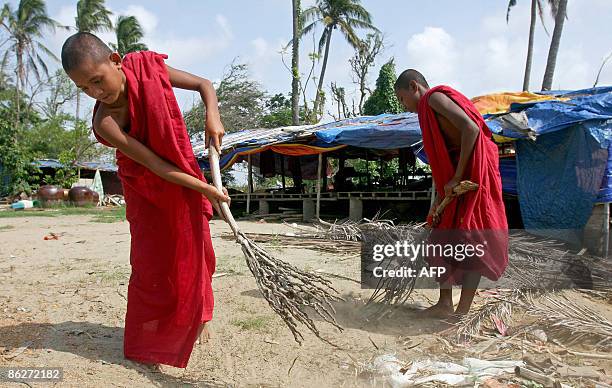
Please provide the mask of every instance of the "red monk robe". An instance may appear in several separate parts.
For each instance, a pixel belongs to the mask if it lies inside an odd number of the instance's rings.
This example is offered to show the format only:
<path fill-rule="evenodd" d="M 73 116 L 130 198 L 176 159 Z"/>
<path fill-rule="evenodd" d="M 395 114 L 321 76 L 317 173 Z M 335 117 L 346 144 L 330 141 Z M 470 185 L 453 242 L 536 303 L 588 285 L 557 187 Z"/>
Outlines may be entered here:
<path fill-rule="evenodd" d="M 474 271 L 494 281 L 500 278 L 508 264 L 508 228 L 502 196 L 502 184 L 499 169 L 498 149 L 491 139 L 492 134 L 481 115 L 470 100 L 462 94 L 447 86 L 439 86 L 430 89 L 421 98 L 418 105 L 418 114 L 423 140 L 424 147 L 431 169 L 438 196 L 444 198 L 444 187 L 454 175 L 459 158 L 459 151 L 449 152 L 434 111 L 429 104 L 429 97 L 436 92 L 443 93 L 457 104 L 476 124 L 480 130 L 462 180 L 469 180 L 480 185 L 478 190 L 467 193 L 454 199 L 445 209 L 438 224 L 432 234 L 440 236 L 447 241 L 454 239 L 459 235 L 464 239 L 477 244 L 486 242 L 483 257 L 473 257 L 460 261 L 454 259 L 430 258 L 430 266 L 445 266 L 448 272 L 437 280 L 441 283 L 461 284 L 465 271 Z"/>
<path fill-rule="evenodd" d="M 201 324 L 212 319 L 214 301 L 211 283 L 215 267 L 215 259 L 208 222 L 212 216 L 212 207 L 209 201 L 199 192 L 168 182 L 117 150 L 118 175 L 122 183 L 126 204 L 126 217 L 130 224 L 131 242 L 130 260 L 132 271 L 129 283 L 124 342 L 124 353 L 126 358 L 145 363 L 160 363 L 182 368 L 186 367 Z M 121 64 L 127 80 L 130 127 L 123 129 L 159 156 L 186 173 L 205 181 L 194 155 L 183 118 L 175 97 L 164 62 L 167 56 L 151 52 L 139 52 L 126 55 Z M 110 145 L 96 134 L 97 139 L 106 146 Z"/>

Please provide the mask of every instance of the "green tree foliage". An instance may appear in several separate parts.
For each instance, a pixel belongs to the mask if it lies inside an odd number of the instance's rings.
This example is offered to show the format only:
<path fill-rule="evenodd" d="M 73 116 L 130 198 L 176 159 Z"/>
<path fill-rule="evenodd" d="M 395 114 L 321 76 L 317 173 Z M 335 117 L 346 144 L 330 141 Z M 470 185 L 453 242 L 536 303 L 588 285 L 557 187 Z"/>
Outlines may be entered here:
<path fill-rule="evenodd" d="M 136 17 L 132 16 L 119 16 L 115 29 L 117 44 L 110 43 L 111 48 L 116 51 L 122 56 L 132 52 L 149 50 L 148 48 L 144 43 L 140 42 L 144 35 L 142 28 Z"/>
<path fill-rule="evenodd" d="M 265 103 L 267 113 L 262 116 L 262 121 L 260 126 L 264 128 L 275 128 L 293 125 L 292 106 L 292 100 L 279 93 L 269 98 Z M 299 107 L 299 113 L 300 121 L 303 122 L 305 114 L 303 107 Z"/>
<path fill-rule="evenodd" d="M 45 56 L 57 62 L 57 57 L 40 41 L 45 30 L 54 30 L 59 24 L 48 16 L 44 0 L 21 0 L 14 10 L 9 3 L 5 3 L 0 13 L 0 24 L 7 34 L 8 48 L 5 49 L 2 60 L 3 65 L 7 63 L 9 56 L 14 58 L 17 77 L 15 82 L 16 92 L 16 107 L 14 119 L 14 124 L 19 126 L 22 107 L 20 103 L 22 94 L 28 83 L 28 75 L 32 73 L 39 82 L 42 76 L 48 76 L 48 68 Z"/>
<path fill-rule="evenodd" d="M 225 73 L 216 91 L 219 102 L 219 110 L 222 122 L 227 133 L 245 129 L 257 128 L 261 126 L 262 118 L 266 111 L 266 93 L 260 84 L 249 77 L 248 65 L 233 62 Z M 183 115 L 190 136 L 202 139 L 205 119 L 205 108 L 201 100 Z"/>
<path fill-rule="evenodd" d="M 397 78 L 395 68 L 394 60 L 392 59 L 382 66 L 376 83 L 376 87 L 374 91 L 364 104 L 363 113 L 366 115 L 376 115 L 386 113 L 391 113 L 395 114 L 403 112 L 401 106 L 395 94 L 394 88 L 394 84 Z"/>
<path fill-rule="evenodd" d="M 361 43 L 356 33 L 355 29 L 363 29 L 378 32 L 378 29 L 373 25 L 370 13 L 360 4 L 360 0 L 317 0 L 316 5 L 310 7 L 303 12 L 302 17 L 304 23 L 310 23 L 301 30 L 302 37 L 308 35 L 320 24 L 323 28 L 319 42 L 318 49 L 319 56 L 324 51 L 321 71 L 319 76 L 317 92 L 315 99 L 313 112 L 321 112 L 324 105 L 324 99 L 323 89 L 325 73 L 327 65 L 332 34 L 334 30 L 338 30 L 349 44 L 354 48 L 358 49 Z"/>
<path fill-rule="evenodd" d="M 79 0 L 77 3 L 77 14 L 75 21 L 76 29 L 80 32 L 88 32 L 93 33 L 103 31 L 108 31 L 112 29 L 112 23 L 110 17 L 112 13 L 105 7 L 105 0 Z"/>

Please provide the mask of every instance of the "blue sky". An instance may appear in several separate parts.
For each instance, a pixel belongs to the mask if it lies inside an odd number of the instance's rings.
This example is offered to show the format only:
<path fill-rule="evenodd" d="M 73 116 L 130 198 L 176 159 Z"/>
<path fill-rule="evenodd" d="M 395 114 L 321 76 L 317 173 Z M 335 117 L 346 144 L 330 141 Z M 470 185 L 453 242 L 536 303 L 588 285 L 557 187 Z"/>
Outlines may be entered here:
<path fill-rule="evenodd" d="M 511 13 L 510 22 L 505 23 L 507 0 L 434 1 L 392 0 L 363 0 L 363 5 L 371 12 L 374 24 L 385 34 L 386 47 L 370 77 L 370 84 L 374 84 L 380 65 L 394 56 L 398 72 L 409 67 L 418 68 L 432 84 L 450 84 L 470 96 L 500 91 L 515 91 L 521 88 L 526 53 L 530 0 L 520 0 Z M 252 75 L 271 93 L 290 91 L 290 74 L 281 61 L 280 49 L 291 37 L 291 0 L 226 1 L 184 0 L 171 2 L 164 0 L 107 0 L 107 5 L 114 13 L 135 15 L 146 30 L 145 42 L 152 50 L 168 54 L 169 65 L 218 81 L 229 63 L 235 58 L 250 65 Z M 569 0 L 568 14 L 554 80 L 554 88 L 568 89 L 591 87 L 602 59 L 612 51 L 612 0 Z M 348 63 L 352 51 L 337 31 L 333 36 L 328 69 L 325 84 L 335 81 L 346 88 L 349 100 L 357 90 L 352 83 Z M 540 89 L 550 39 L 538 21 L 531 88 Z M 76 1 L 48 0 L 49 15 L 62 23 L 73 25 Z M 62 43 L 69 33 L 59 32 L 47 39 L 48 47 L 59 54 Z M 312 51 L 312 38 L 302 42 L 302 73 L 307 71 L 307 54 Z M 177 92 L 180 106 L 187 108 L 198 96 L 190 92 Z M 599 85 L 612 85 L 612 60 L 603 70 Z M 554 25 L 547 9 L 546 24 L 551 36 Z M 112 41 L 112 33 L 100 34 L 105 41 Z M 315 0 L 302 0 L 303 8 L 313 4 Z"/>

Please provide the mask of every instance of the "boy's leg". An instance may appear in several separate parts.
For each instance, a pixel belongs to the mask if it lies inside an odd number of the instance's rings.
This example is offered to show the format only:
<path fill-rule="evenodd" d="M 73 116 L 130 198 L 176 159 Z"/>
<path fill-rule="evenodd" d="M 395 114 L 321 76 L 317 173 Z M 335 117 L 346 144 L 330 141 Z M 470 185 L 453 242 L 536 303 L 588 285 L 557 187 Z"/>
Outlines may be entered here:
<path fill-rule="evenodd" d="M 461 295 L 455 314 L 466 315 L 469 311 L 471 306 L 481 278 L 481 274 L 477 272 L 466 272 L 463 278 L 463 281 Z"/>
<path fill-rule="evenodd" d="M 201 344 L 207 342 L 211 338 L 211 334 L 209 328 L 209 321 L 202 323 L 199 328 L 198 335 L 198 344 Z"/>
<path fill-rule="evenodd" d="M 430 317 L 441 318 L 446 318 L 452 315 L 454 311 L 452 296 L 452 286 L 446 283 L 440 283 L 440 296 L 438 302 L 434 305 L 424 310 L 424 314 Z"/>

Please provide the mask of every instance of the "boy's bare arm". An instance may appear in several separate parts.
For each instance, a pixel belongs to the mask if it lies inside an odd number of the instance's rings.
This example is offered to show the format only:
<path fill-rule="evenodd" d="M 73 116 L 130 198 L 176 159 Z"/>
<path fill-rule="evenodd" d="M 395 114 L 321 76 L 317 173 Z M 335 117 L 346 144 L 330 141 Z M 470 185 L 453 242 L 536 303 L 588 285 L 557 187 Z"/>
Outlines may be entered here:
<path fill-rule="evenodd" d="M 460 132 L 461 140 L 460 158 L 456 170 L 455 175 L 445 186 L 445 196 L 451 196 L 453 189 L 463 178 L 468 161 L 471 155 L 476 141 L 480 132 L 479 128 L 473 120 L 451 99 L 443 93 L 436 92 L 431 95 L 428 102 L 432 109 L 449 120 Z"/>
<path fill-rule="evenodd" d="M 184 172 L 172 164 L 159 157 L 147 147 L 136 139 L 125 133 L 111 116 L 98 111 L 94 120 L 94 127 L 98 135 L 100 136 L 127 156 L 147 168 L 160 177 L 170 182 L 192 189 L 201 193 L 207 197 L 210 201 L 222 201 L 229 202 L 229 197 L 212 186 Z"/>
<path fill-rule="evenodd" d="M 189 90 L 198 91 L 206 107 L 205 138 L 206 147 L 209 147 L 211 141 L 219 153 L 223 135 L 224 135 L 224 129 L 220 119 L 220 115 L 218 109 L 218 101 L 214 87 L 210 80 L 197 76 L 181 70 L 175 69 L 166 65 L 170 81 L 173 87 Z"/>

